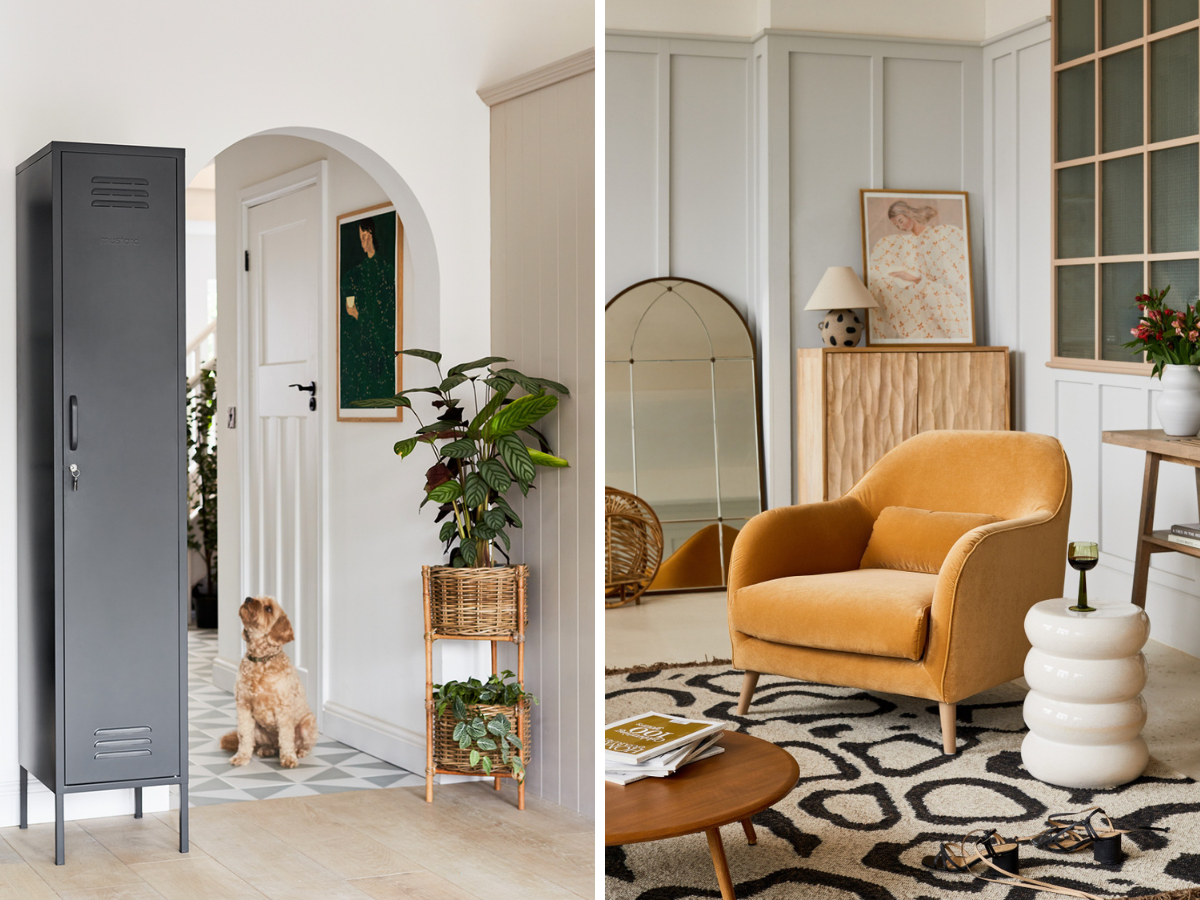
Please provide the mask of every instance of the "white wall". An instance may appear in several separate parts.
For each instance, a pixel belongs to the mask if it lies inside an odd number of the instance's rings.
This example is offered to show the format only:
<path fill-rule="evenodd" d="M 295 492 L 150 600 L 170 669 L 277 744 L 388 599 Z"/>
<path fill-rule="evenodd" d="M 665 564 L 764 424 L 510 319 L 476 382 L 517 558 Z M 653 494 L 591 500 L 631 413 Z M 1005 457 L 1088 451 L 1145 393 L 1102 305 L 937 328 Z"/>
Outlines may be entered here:
<path fill-rule="evenodd" d="M 1115 375 L 1047 368 L 1052 348 L 1048 324 L 1051 300 L 1051 113 L 1049 87 L 1051 80 L 1050 27 L 1044 24 L 987 47 L 984 52 L 985 147 L 989 205 L 987 218 L 990 295 L 996 298 L 991 321 L 996 341 L 1013 347 L 1015 407 L 1014 427 L 1056 435 L 1066 448 L 1073 470 L 1074 490 L 1070 535 L 1071 540 L 1099 540 L 1102 563 L 1089 576 L 1089 596 L 1122 600 L 1130 597 L 1145 454 L 1101 443 L 1101 431 L 1158 427 L 1152 406 L 1160 384 L 1145 376 Z M 1180 554 L 1165 553 L 1153 555 L 1146 603 L 1155 639 L 1200 656 L 1200 561 Z M 1196 485 L 1191 468 L 1164 464 L 1160 471 L 1155 528 L 1196 519 Z M 1078 578 L 1068 569 L 1066 591 L 1074 596 Z"/>
<path fill-rule="evenodd" d="M 820 345 L 816 326 L 823 314 L 801 311 L 828 266 L 847 265 L 862 273 L 859 188 L 967 190 L 971 196 L 973 230 L 983 222 L 981 51 L 977 45 L 889 41 L 769 33 L 755 42 L 620 35 L 608 36 L 606 86 L 606 226 L 605 300 L 639 280 L 664 275 L 694 278 L 720 290 L 744 314 L 755 336 L 763 380 L 763 421 L 768 504 L 792 503 L 794 474 L 794 348 Z M 982 277 L 982 242 L 976 231 L 977 310 L 987 310 Z M 986 319 L 977 328 L 980 343 L 987 341 Z"/>
<path fill-rule="evenodd" d="M 561 382 L 572 392 L 539 427 L 557 454 L 570 461 L 570 469 L 540 468 L 536 487 L 525 499 L 514 489 L 509 497 L 525 527 L 512 530 L 512 560 L 530 566 L 529 613 L 525 659 L 527 688 L 541 699 L 533 714 L 534 754 L 527 781 L 528 790 L 590 816 L 595 816 L 594 784 L 597 759 L 595 736 L 595 466 L 597 434 L 595 384 L 595 74 L 589 71 L 492 106 L 492 350 L 510 359 L 520 372 Z M 502 645 L 501 667 L 516 670 L 515 653 L 510 645 Z"/>
<path fill-rule="evenodd" d="M 231 0 L 163 4 L 152 0 L 117 0 L 102 6 L 77 0 L 53 4 L 7 3 L 0 35 L 0 159 L 8 172 L 50 139 L 179 146 L 189 151 L 185 183 L 221 150 L 252 134 L 272 130 L 321 139 L 365 168 L 395 203 L 424 212 L 424 223 L 408 233 L 414 248 L 426 261 L 414 287 L 420 340 L 466 356 L 486 354 L 489 342 L 488 113 L 474 91 L 594 44 L 594 6 L 586 0 L 472 0 L 451 4 L 404 1 L 371 5 L 368 23 L 346 10 L 313 0 L 248 4 Z M 10 503 L 0 505 L 0 826 L 16 822 L 16 634 L 15 513 Z M 387 554 L 371 560 L 357 585 L 393 589 L 388 601 L 410 614 L 396 643 L 420 635 L 418 566 L 438 556 L 429 526 L 401 496 L 377 542 Z M 14 181 L 0 178 L 0 343 L 0 436 L 0 496 L 12 498 L 15 466 L 14 297 Z M 68 815 L 124 812 L 128 791 L 117 797 L 78 794 L 68 798 Z M 352 486 L 373 496 L 390 488 L 365 477 Z M 39 795 L 31 815 L 44 816 L 44 795 Z M 381 687 L 408 696 L 408 684 Z M 420 707 L 406 721 L 420 721 Z"/>

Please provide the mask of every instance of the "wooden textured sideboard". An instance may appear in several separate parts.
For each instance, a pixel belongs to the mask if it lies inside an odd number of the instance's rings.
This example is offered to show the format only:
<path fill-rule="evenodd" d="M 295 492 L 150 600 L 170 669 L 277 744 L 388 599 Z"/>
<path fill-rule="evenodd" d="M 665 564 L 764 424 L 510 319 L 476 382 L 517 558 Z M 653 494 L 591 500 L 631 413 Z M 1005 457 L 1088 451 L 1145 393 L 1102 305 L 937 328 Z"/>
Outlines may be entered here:
<path fill-rule="evenodd" d="M 1010 428 L 1010 402 L 1009 355 L 1007 347 L 919 348 L 867 347 L 838 349 L 822 348 L 798 349 L 798 480 L 800 504 L 842 497 L 887 451 L 918 433 L 931 430 L 1006 430 Z"/>

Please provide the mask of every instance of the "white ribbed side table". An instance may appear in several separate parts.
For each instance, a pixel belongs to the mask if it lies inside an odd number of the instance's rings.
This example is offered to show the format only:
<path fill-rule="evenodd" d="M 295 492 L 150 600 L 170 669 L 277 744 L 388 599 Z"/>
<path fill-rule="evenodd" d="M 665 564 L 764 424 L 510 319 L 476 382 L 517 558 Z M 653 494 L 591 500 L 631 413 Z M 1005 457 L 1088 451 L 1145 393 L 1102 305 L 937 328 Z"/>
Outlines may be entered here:
<path fill-rule="evenodd" d="M 1149 636 L 1150 624 L 1145 611 L 1131 603 L 1098 603 L 1096 611 L 1083 613 L 1067 609 L 1075 601 L 1061 598 L 1042 601 L 1029 610 L 1023 626 L 1032 645 L 1023 672 L 1031 689 L 1024 702 L 1024 719 L 1030 730 L 1022 745 L 1022 760 L 1028 772 L 1041 781 L 1072 788 L 1109 788 L 1136 779 L 1148 765 L 1148 748 L 1140 735 L 1148 712 L 1140 693 L 1147 680 L 1146 662 L 1141 650 Z"/>

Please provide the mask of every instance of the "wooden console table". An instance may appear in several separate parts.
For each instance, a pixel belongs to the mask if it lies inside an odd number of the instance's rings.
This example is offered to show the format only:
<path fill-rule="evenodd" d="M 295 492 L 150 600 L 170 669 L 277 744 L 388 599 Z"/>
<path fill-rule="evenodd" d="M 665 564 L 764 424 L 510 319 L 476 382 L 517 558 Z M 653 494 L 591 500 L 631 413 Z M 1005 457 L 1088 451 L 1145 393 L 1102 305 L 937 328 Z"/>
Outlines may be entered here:
<path fill-rule="evenodd" d="M 1102 433 L 1102 442 L 1146 451 L 1146 457 L 1131 601 L 1144 609 L 1151 554 L 1172 551 L 1200 558 L 1200 550 L 1168 540 L 1169 530 L 1153 530 L 1159 463 L 1164 461 L 1189 466 L 1195 470 L 1198 504 L 1200 504 L 1200 437 L 1167 437 L 1162 429 L 1150 430 L 1108 431 Z"/>

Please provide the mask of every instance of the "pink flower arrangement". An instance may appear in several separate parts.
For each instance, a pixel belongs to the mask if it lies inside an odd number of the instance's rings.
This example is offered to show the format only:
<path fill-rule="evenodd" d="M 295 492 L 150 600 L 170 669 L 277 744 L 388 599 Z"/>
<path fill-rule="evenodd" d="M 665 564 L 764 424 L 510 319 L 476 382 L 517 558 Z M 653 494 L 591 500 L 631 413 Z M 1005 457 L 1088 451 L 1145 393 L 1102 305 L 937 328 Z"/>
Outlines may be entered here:
<path fill-rule="evenodd" d="M 1148 360 L 1153 363 L 1152 377 L 1161 377 L 1164 365 L 1200 365 L 1200 313 L 1195 305 L 1187 305 L 1181 310 L 1173 310 L 1166 306 L 1165 297 L 1170 290 L 1170 286 L 1160 291 L 1152 290 L 1135 298 L 1141 315 L 1138 324 L 1130 330 L 1134 340 L 1122 346 L 1138 352 L 1145 352 Z"/>

